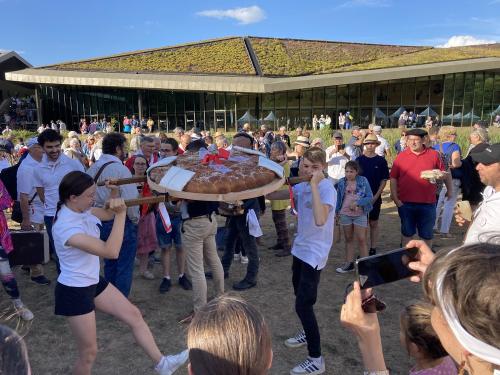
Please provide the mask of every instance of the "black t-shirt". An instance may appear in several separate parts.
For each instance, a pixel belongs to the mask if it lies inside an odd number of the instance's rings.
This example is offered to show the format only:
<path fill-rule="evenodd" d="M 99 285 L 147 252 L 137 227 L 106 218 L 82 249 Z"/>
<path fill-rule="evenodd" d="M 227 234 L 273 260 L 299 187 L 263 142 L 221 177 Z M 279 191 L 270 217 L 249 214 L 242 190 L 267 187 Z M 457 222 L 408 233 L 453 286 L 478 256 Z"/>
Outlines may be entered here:
<path fill-rule="evenodd" d="M 204 201 L 189 201 L 187 205 L 187 210 L 190 218 L 193 218 L 201 216 L 209 215 L 213 212 L 217 211 L 219 204 L 218 202 Z"/>
<path fill-rule="evenodd" d="M 366 177 L 369 182 L 373 195 L 378 191 L 381 181 L 389 179 L 389 171 L 386 159 L 378 155 L 373 157 L 369 157 L 362 155 L 356 159 L 359 164 L 361 168 L 361 174 L 359 175 Z"/>

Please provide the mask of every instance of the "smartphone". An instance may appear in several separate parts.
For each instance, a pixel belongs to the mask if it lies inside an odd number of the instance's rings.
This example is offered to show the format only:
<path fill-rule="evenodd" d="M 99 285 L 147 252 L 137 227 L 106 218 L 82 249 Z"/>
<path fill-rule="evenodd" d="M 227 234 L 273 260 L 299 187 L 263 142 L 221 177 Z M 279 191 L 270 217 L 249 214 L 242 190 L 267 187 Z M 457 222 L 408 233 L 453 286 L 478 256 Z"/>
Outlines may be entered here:
<path fill-rule="evenodd" d="M 418 248 L 401 248 L 384 253 L 358 259 L 355 264 L 357 277 L 360 283 L 361 289 L 365 289 L 392 282 L 407 278 L 418 273 L 408 268 L 408 263 L 416 259 L 418 252 Z"/>

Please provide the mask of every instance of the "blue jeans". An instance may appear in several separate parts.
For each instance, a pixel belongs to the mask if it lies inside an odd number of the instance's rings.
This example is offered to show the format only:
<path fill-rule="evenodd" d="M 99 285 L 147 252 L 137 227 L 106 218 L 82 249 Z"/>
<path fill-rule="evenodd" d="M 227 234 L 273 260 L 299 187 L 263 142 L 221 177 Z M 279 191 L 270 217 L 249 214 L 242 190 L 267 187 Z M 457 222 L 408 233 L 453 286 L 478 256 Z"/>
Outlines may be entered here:
<path fill-rule="evenodd" d="M 226 236 L 224 253 L 222 259 L 222 264 L 225 272 L 228 272 L 233 259 L 238 237 L 241 241 L 241 244 L 248 257 L 249 261 L 246 274 L 245 279 L 251 282 L 256 282 L 259 266 L 259 261 L 258 250 L 255 237 L 251 236 L 246 222 L 246 214 L 244 215 L 233 216 L 229 217 L 226 227 Z"/>
<path fill-rule="evenodd" d="M 397 209 L 401 220 L 401 234 L 406 237 L 411 237 L 418 232 L 419 237 L 425 240 L 432 240 L 433 236 L 433 229 L 436 218 L 436 203 L 427 204 L 429 203 L 409 203 L 407 202 Z"/>
<path fill-rule="evenodd" d="M 137 246 L 137 224 L 135 224 L 127 218 L 125 224 L 123 241 L 118 258 L 113 260 L 109 259 L 104 259 L 104 271 L 105 279 L 111 283 L 124 294 L 125 297 L 128 297 L 131 288 L 133 276 L 134 263 Z M 105 241 L 109 238 L 113 225 L 114 221 L 104 221 L 102 225 L 100 236 L 101 240 Z"/>

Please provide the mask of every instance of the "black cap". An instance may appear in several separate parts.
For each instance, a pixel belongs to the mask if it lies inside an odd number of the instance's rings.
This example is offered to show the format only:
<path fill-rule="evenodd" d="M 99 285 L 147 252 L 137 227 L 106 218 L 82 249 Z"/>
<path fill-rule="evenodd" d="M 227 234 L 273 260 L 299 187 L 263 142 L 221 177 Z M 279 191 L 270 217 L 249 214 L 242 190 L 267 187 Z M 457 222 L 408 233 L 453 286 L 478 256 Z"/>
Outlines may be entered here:
<path fill-rule="evenodd" d="M 0 151 L 6 152 L 7 153 L 12 154 L 12 148 L 10 142 L 5 139 L 0 139 Z"/>
<path fill-rule="evenodd" d="M 427 131 L 424 130 L 419 128 L 415 128 L 417 129 L 411 129 L 407 131 L 406 130 L 406 135 L 409 136 L 411 135 L 416 136 L 423 137 L 428 135 Z"/>
<path fill-rule="evenodd" d="M 486 148 L 481 152 L 475 153 L 472 152 L 470 155 L 475 162 L 483 164 L 488 165 L 500 162 L 500 143 L 496 143 Z"/>

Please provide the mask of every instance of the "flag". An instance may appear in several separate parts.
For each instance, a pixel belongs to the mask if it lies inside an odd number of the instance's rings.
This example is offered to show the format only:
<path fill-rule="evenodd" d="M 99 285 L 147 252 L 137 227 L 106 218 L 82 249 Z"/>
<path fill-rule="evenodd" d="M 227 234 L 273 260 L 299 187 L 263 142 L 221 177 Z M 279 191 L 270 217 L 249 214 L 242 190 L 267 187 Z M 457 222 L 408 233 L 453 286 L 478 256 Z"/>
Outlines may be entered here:
<path fill-rule="evenodd" d="M 164 202 L 160 202 L 158 208 L 159 212 L 162 222 L 164 228 L 166 232 L 166 233 L 170 233 L 172 230 L 172 226 L 170 218 Z"/>

